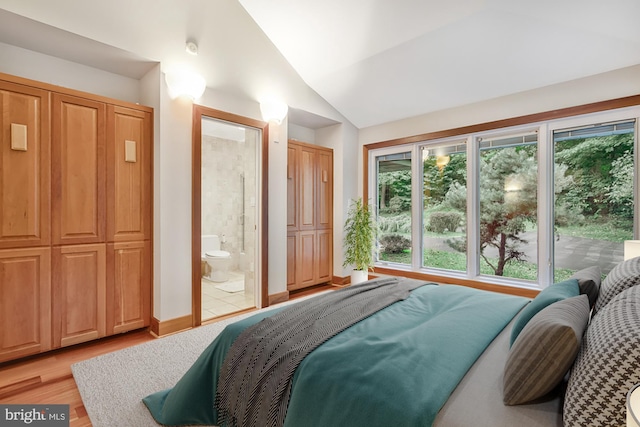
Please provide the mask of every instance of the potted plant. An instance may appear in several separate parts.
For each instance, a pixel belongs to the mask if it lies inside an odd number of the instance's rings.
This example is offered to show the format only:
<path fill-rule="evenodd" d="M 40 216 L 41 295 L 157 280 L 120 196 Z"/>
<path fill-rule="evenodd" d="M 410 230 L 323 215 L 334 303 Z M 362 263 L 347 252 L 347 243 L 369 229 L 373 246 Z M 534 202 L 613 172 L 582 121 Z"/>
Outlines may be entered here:
<path fill-rule="evenodd" d="M 373 252 L 376 236 L 376 225 L 373 214 L 368 205 L 364 204 L 361 198 L 352 200 L 347 216 L 344 227 L 344 252 L 345 259 L 343 265 L 345 267 L 352 265 L 354 269 L 351 274 L 351 284 L 359 283 L 368 279 L 368 271 L 373 269 L 374 261 Z"/>

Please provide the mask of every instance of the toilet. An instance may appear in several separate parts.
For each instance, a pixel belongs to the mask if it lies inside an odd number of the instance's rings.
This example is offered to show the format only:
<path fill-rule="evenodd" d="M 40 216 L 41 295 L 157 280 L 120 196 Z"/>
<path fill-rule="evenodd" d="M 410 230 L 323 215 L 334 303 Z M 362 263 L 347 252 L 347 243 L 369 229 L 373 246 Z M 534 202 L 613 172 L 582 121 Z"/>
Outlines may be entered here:
<path fill-rule="evenodd" d="M 203 276 L 204 278 L 214 282 L 226 282 L 229 278 L 229 269 L 231 258 L 230 253 L 220 249 L 220 238 L 216 235 L 203 235 L 201 238 L 201 256 L 203 261 L 205 261 L 209 268 L 205 269 L 209 272 Z"/>

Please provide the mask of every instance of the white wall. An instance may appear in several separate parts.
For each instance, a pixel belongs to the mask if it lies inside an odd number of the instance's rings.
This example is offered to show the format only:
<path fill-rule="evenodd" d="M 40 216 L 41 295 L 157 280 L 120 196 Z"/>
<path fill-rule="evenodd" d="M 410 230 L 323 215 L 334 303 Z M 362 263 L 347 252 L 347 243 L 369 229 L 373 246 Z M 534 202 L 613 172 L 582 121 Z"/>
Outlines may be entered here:
<path fill-rule="evenodd" d="M 312 144 L 315 144 L 316 142 L 315 130 L 306 127 L 293 124 L 289 122 L 288 129 L 288 138 L 295 140 Z"/>
<path fill-rule="evenodd" d="M 139 80 L 126 77 L 83 65 L 6 44 L 0 42 L 0 72 L 68 88 L 79 90 L 133 103 L 140 102 Z"/>
<path fill-rule="evenodd" d="M 268 271 L 269 294 L 276 294 L 288 291 L 286 286 L 287 280 L 287 170 L 288 152 L 287 148 L 288 132 L 288 121 L 286 117 L 279 126 L 274 123 L 269 123 L 269 207 L 268 258 L 269 262 Z"/>
<path fill-rule="evenodd" d="M 486 101 L 435 112 L 367 128 L 361 129 L 359 133 L 359 141 L 361 145 L 416 135 L 441 130 L 445 130 L 470 125 L 554 110 L 622 97 L 640 94 L 640 64 L 606 73 L 502 97 Z"/>
<path fill-rule="evenodd" d="M 192 169 L 191 148 L 192 103 L 183 99 L 171 100 L 166 93 L 166 85 L 162 84 L 163 88 L 160 136 L 156 138 L 156 149 L 160 150 L 160 175 L 155 177 L 159 182 L 160 206 L 159 229 L 160 248 L 154 252 L 154 261 L 160 270 L 159 276 L 154 278 L 154 316 L 160 321 L 188 315 L 191 311 L 191 178 Z M 287 126 L 286 119 L 279 127 L 273 123 L 269 124 L 269 155 L 268 269 L 269 295 L 286 291 L 286 202 Z M 223 92 L 207 89 L 203 97 L 196 102 L 201 105 L 254 119 L 261 120 L 259 106 L 255 101 L 235 97 Z M 274 139 L 279 137 L 283 142 Z"/>
<path fill-rule="evenodd" d="M 343 123 L 315 130 L 315 137 L 318 145 L 333 148 L 334 160 L 333 237 L 333 274 L 342 277 L 350 276 L 351 268 L 343 268 L 343 228 L 350 199 L 357 197 L 357 182 L 359 178 L 357 172 L 357 159 L 359 150 L 357 142 L 358 131 L 354 126 L 348 123 Z"/>
<path fill-rule="evenodd" d="M 154 211 L 153 226 L 153 256 L 155 261 L 153 265 L 153 289 L 154 295 L 161 295 L 161 261 L 161 254 L 162 230 L 160 226 L 162 194 L 160 190 L 161 176 L 161 162 L 160 162 L 162 150 L 159 143 L 160 127 L 160 117 L 161 93 L 163 82 L 163 76 L 161 71 L 159 63 L 140 80 L 140 103 L 154 108 L 154 119 L 153 132 L 154 136 L 153 159 L 153 182 L 154 188 L 153 207 Z M 154 298 L 153 303 L 153 313 L 160 313 L 161 309 L 160 298 Z"/>

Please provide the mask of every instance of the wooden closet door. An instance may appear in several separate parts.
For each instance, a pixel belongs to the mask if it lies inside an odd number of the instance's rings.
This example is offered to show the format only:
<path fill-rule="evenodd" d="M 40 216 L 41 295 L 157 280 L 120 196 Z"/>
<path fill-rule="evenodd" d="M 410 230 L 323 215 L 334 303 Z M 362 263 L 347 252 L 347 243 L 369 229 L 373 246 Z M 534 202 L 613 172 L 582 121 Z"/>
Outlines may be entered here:
<path fill-rule="evenodd" d="M 103 242 L 105 235 L 105 170 L 106 108 L 105 103 L 54 93 L 52 107 L 53 114 L 52 133 L 52 239 L 54 245 Z"/>
<path fill-rule="evenodd" d="M 150 113 L 109 105 L 108 109 L 107 146 L 107 241 L 139 241 L 151 238 L 151 177 L 152 173 L 151 162 L 151 126 Z"/>
<path fill-rule="evenodd" d="M 289 291 L 332 281 L 333 275 L 333 153 L 331 149 L 289 140 L 288 157 L 287 266 L 287 287 Z"/>
<path fill-rule="evenodd" d="M 54 347 L 71 345 L 99 338 L 105 336 L 106 324 L 106 249 L 105 244 L 87 244 L 55 247 L 53 251 L 53 339 Z"/>
<path fill-rule="evenodd" d="M 50 242 L 50 145 L 49 96 L 47 91 L 7 82 L 0 82 L 0 248 L 35 246 L 47 246 Z"/>
<path fill-rule="evenodd" d="M 50 284 L 51 264 L 51 252 L 48 248 L 26 248 L 0 251 L 0 362 L 46 351 L 51 349 L 51 288 Z"/>

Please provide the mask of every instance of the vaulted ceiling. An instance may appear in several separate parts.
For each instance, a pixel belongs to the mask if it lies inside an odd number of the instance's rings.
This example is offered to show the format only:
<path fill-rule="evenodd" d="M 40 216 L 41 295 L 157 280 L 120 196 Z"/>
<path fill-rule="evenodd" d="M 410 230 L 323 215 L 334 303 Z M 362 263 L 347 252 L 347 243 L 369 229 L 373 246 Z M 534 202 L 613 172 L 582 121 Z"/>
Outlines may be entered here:
<path fill-rule="evenodd" d="M 199 66 L 209 86 L 255 97 L 256 88 L 270 79 L 302 80 L 358 128 L 374 125 L 542 87 L 629 66 L 640 64 L 640 0 L 393 0 L 133 0 L 0 0 L 0 42 L 7 43 L 138 78 L 148 64 L 163 62 L 163 67 L 175 59 L 175 52 L 184 52 L 184 41 L 189 38 L 197 39 L 200 49 Z M 291 65 L 277 68 L 269 67 L 275 56 L 259 53 L 270 51 Z"/>
<path fill-rule="evenodd" d="M 537 1 L 515 0 L 347 0 L 302 1 L 298 0 L 239 0 L 243 6 L 306 82 L 359 128 L 502 96 L 592 75 L 640 63 L 640 0 L 541 0 Z"/>

